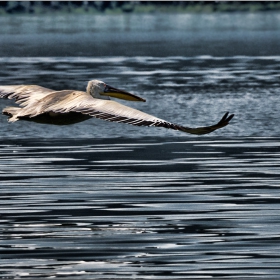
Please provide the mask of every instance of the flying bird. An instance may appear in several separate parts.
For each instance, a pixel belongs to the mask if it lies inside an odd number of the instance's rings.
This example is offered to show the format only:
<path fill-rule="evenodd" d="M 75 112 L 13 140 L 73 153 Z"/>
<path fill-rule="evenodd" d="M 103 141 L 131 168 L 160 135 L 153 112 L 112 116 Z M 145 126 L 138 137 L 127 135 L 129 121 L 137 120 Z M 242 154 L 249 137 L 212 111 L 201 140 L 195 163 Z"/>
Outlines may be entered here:
<path fill-rule="evenodd" d="M 57 125 L 67 125 L 77 123 L 93 117 L 108 121 L 114 122 L 125 123 L 137 126 L 149 126 L 162 127 L 170 129 L 182 131 L 188 133 L 200 135 L 210 133 L 217 129 L 227 126 L 234 115 L 225 114 L 217 124 L 209 126 L 193 128 L 175 124 L 164 120 L 143 112 L 121 104 L 110 99 L 110 97 L 133 101 L 140 101 L 145 102 L 145 99 L 125 91 L 112 87 L 101 81 L 97 80 L 90 80 L 87 85 L 86 92 L 74 90 L 65 90 L 57 91 L 36 85 L 12 85 L 0 86 L 0 98 L 16 99 L 14 100 L 21 107 L 7 107 L 3 109 L 2 114 L 9 116 L 8 122 L 14 122 L 20 120 L 31 121 L 41 123 Z"/>

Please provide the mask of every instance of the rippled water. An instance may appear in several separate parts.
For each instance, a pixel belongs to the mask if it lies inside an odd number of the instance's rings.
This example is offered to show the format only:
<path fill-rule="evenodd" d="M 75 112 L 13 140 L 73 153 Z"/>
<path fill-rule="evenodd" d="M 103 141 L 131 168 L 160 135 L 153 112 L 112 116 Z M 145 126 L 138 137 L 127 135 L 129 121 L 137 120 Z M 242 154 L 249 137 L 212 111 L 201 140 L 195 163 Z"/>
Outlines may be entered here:
<path fill-rule="evenodd" d="M 85 90 L 88 80 L 93 79 L 100 79 L 113 86 L 118 87 L 137 94 L 147 99 L 147 103 L 121 102 L 161 118 L 172 122 L 189 126 L 197 126 L 211 124 L 219 120 L 226 111 L 236 114 L 232 124 L 224 129 L 217 132 L 213 135 L 232 136 L 278 136 L 280 131 L 279 122 L 280 117 L 279 102 L 279 56 L 271 57 L 246 57 L 242 56 L 232 57 L 219 57 L 203 56 L 201 57 L 168 57 L 164 58 L 156 57 L 104 57 L 100 58 L 86 57 L 74 57 L 64 58 L 58 57 L 34 58 L 0 58 L 0 84 L 36 84 L 55 89 L 74 89 Z M 158 128 L 142 128 L 121 124 L 115 124 L 93 119 L 69 127 L 51 127 L 47 125 L 35 125 L 28 123 L 19 123 L 10 124 L 6 123 L 6 117 L 2 116 L 1 123 L 2 137 L 31 138 L 35 136 L 51 138 L 56 137 L 70 138 L 121 137 L 126 136 L 130 137 L 155 136 L 171 136 L 182 137 L 186 134 Z M 2 108 L 13 103 L 2 99 L 0 104 Z"/>
<path fill-rule="evenodd" d="M 55 89 L 85 89 L 89 79 L 101 79 L 111 85 L 137 94 L 148 100 L 144 103 L 121 102 L 172 122 L 190 126 L 207 125 L 217 121 L 227 111 L 236 114 L 230 125 L 207 136 L 197 137 L 161 128 L 143 128 L 91 119 L 76 125 L 60 127 L 23 122 L 8 123 L 5 116 L 0 116 L 0 278 L 22 279 L 27 278 L 103 279 L 126 278 L 144 279 L 213 278 L 260 278 L 279 279 L 280 273 L 279 175 L 280 171 L 279 106 L 279 33 L 279 13 L 241 14 L 168 15 L 49 17 L 0 17 L 0 84 L 36 84 Z M 13 104 L 12 100 L 0 100 L 0 109 Z"/>
<path fill-rule="evenodd" d="M 1 141 L 0 145 L 1 183 L 1 259 L 0 269 L 1 277 L 28 277 L 32 278 L 59 277 L 71 277 L 71 279 L 114 278 L 156 279 L 209 277 L 236 278 L 255 277 L 269 279 L 278 278 L 280 274 L 279 241 L 280 236 L 279 209 L 279 174 L 280 170 L 279 151 L 279 138 L 196 138 L 191 140 L 186 137 L 177 141 L 173 138 L 146 138 L 137 139 L 63 140 L 40 140 L 36 139 Z"/>

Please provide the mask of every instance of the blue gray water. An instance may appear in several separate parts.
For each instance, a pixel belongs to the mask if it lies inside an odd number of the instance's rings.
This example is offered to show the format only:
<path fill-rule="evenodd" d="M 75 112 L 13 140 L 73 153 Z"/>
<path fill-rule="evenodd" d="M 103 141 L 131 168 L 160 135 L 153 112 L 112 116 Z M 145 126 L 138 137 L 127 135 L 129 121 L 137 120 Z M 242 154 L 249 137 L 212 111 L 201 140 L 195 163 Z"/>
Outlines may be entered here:
<path fill-rule="evenodd" d="M 279 279 L 280 272 L 279 239 L 280 226 L 279 219 L 279 174 L 280 170 L 279 151 L 279 138 L 258 137 L 254 138 L 184 138 L 143 137 L 136 139 L 53 140 L 13 140 L 0 142 L 1 186 L 1 277 L 22 278 L 51 278 L 88 279 L 102 278 L 167 279 L 213 277 L 236 279 L 248 277 Z"/>
<path fill-rule="evenodd" d="M 279 30 L 280 26 L 279 11 L 267 13 L 241 13 L 177 14 L 145 14 L 99 15 L 59 15 L 45 16 L 41 15 L 17 16 L 0 16 L 0 56 L 44 56 L 139 56 L 192 56 L 202 55 L 223 56 L 232 56 L 236 55 L 257 56 L 279 55 L 280 43 L 280 35 Z"/>
<path fill-rule="evenodd" d="M 134 93 L 146 99 L 145 103 L 121 102 L 171 122 L 189 126 L 202 126 L 217 122 L 225 112 L 236 113 L 231 125 L 214 133 L 218 136 L 278 136 L 280 131 L 279 122 L 280 117 L 279 104 L 279 68 L 280 56 L 250 57 L 245 56 L 223 57 L 200 56 L 198 57 L 103 57 L 99 58 L 77 57 L 32 57 L 24 58 L 20 57 L 6 58 L 0 58 L 1 71 L 0 84 L 37 84 L 54 89 L 74 89 L 85 90 L 88 80 L 93 79 L 100 79 L 111 85 Z M 185 137 L 184 133 L 158 128 L 141 128 L 123 124 L 116 124 L 94 119 L 88 120 L 80 124 L 61 128 L 53 126 L 17 122 L 12 124 L 7 124 L 6 117 L 0 118 L 2 138 L 31 138 L 36 137 L 57 138 L 96 138 L 117 137 L 168 136 Z M 9 100 L 1 100 L 2 108 L 15 103 Z"/>
<path fill-rule="evenodd" d="M 36 84 L 55 89 L 85 89 L 88 79 L 101 79 L 111 85 L 135 93 L 147 99 L 146 103 L 120 102 L 175 123 L 191 126 L 211 124 L 216 121 L 227 111 L 236 114 L 230 125 L 209 135 L 199 137 L 160 128 L 144 128 L 92 119 L 76 125 L 60 127 L 21 122 L 8 124 L 5 116 L 0 116 L 0 278 L 22 279 L 26 278 L 103 279 L 125 278 L 132 279 L 224 278 L 229 279 L 252 278 L 279 279 L 280 273 L 279 239 L 280 235 L 279 191 L 280 183 L 279 72 L 280 52 L 278 36 L 279 16 L 274 14 L 196 15 L 167 16 L 168 22 L 160 15 L 107 17 L 95 16 L 93 22 L 87 17 L 80 17 L 73 26 L 73 18 L 58 17 L 55 21 L 47 17 L 17 18 L 0 17 L 2 28 L 0 32 L 0 84 Z M 117 46 L 109 51 L 108 43 L 113 33 Z M 10 100 L 0 100 L 1 109 L 14 103 Z M 90 40 L 90 32 L 100 40 L 95 43 Z M 126 48 L 119 43 L 121 39 L 126 43 Z M 83 46 L 84 39 L 91 44 Z"/>

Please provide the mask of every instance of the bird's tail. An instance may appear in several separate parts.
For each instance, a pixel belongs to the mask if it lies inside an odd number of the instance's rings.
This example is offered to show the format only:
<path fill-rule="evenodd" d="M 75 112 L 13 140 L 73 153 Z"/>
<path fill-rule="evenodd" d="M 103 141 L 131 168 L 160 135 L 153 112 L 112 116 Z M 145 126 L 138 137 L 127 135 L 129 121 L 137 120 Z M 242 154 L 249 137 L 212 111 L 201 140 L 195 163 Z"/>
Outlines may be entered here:
<path fill-rule="evenodd" d="M 17 118 L 19 111 L 23 108 L 15 107 L 7 107 L 3 109 L 2 113 L 5 115 L 9 116 L 9 117 L 8 121 L 10 122 L 14 122 L 18 120 L 18 118 Z"/>

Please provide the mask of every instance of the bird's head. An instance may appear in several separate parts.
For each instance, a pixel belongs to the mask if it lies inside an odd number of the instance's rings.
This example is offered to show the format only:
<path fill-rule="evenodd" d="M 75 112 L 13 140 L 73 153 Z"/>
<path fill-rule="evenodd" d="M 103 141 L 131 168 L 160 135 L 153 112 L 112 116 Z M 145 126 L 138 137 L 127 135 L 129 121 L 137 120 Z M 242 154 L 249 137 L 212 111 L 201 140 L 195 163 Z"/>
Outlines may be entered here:
<path fill-rule="evenodd" d="M 88 93 L 95 98 L 100 99 L 110 99 L 110 97 L 113 97 L 126 100 L 135 101 L 140 101 L 145 102 L 146 100 L 142 98 L 130 93 L 110 86 L 103 82 L 99 80 L 92 80 L 88 82 L 87 89 L 87 93 Z"/>

